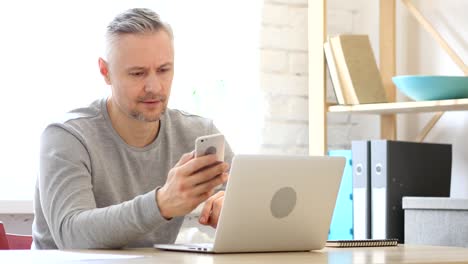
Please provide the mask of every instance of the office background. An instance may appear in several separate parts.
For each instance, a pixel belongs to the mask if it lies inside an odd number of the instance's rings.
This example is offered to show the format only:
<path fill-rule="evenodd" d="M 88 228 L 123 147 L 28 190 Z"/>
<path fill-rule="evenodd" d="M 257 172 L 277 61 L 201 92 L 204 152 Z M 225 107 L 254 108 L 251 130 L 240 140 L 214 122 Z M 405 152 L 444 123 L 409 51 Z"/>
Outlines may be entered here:
<path fill-rule="evenodd" d="M 263 0 L 261 15 L 259 55 L 260 59 L 259 71 L 260 91 L 265 101 L 265 114 L 259 153 L 308 154 L 307 79 L 307 0 Z M 399 1 L 397 1 L 397 74 L 429 74 L 462 75 L 460 71 L 443 51 L 409 14 Z M 468 143 L 465 139 L 468 134 L 468 112 L 450 112 L 445 114 L 428 136 L 426 142 L 453 143 L 453 161 L 451 197 L 468 198 Z M 375 54 L 378 54 L 378 1 L 370 0 L 328 0 L 329 34 L 348 33 L 358 33 L 369 34 Z M 463 12 L 468 9 L 468 2 L 461 0 L 414 0 L 415 3 L 460 55 L 464 61 L 468 61 L 467 30 L 468 19 Z M 347 114 L 329 114 L 330 124 L 328 133 L 330 149 L 349 149 L 351 140 L 360 139 L 377 138 L 379 134 L 378 116 L 351 116 Z M 398 138 L 402 140 L 413 140 L 432 114 L 407 114 L 398 116 Z M 6 225 L 9 232 L 29 234 L 32 218 L 32 214 L 16 214 L 13 209 L 11 212 L 2 211 L 0 218 Z M 333 100 L 333 93 L 329 92 L 330 100 Z M 405 100 L 400 94 L 398 99 Z M 3 204 L 8 201 L 0 201 Z"/>

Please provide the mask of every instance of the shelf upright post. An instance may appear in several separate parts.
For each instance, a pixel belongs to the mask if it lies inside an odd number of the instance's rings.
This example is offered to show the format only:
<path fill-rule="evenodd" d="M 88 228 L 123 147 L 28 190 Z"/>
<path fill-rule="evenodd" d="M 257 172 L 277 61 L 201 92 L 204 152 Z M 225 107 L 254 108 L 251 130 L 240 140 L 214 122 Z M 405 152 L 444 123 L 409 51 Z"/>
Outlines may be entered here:
<path fill-rule="evenodd" d="M 395 46 L 396 34 L 396 0 L 380 0 L 380 13 L 379 17 L 380 21 L 380 28 L 379 33 L 380 37 L 380 46 L 379 50 L 380 56 L 380 70 L 384 86 L 387 96 L 389 102 L 396 102 L 396 90 L 391 78 L 396 75 L 396 50 Z M 383 139 L 396 140 L 397 134 L 396 114 L 385 114 L 381 115 L 380 124 L 380 137 Z"/>
<path fill-rule="evenodd" d="M 327 138 L 327 128 L 326 123 L 327 114 L 326 95 L 325 62 L 323 48 L 327 33 L 326 26 L 326 0 L 308 0 L 308 61 L 309 69 L 308 90 L 309 124 L 309 155 L 322 155 L 326 154 Z"/>

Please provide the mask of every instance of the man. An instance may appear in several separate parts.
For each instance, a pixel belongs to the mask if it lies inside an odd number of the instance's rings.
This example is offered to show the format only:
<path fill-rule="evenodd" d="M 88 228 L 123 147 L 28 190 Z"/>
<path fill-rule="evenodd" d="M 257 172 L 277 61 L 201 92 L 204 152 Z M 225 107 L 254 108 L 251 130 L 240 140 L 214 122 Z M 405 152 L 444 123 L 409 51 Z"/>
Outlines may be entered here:
<path fill-rule="evenodd" d="M 223 199 L 224 192 L 215 192 L 215 188 L 228 180 L 228 166 L 233 154 L 227 145 L 225 162 L 217 162 L 215 155 L 194 158 L 193 153 L 195 137 L 219 132 L 210 120 L 167 108 L 174 71 L 174 51 L 171 28 L 161 21 L 157 14 L 147 9 L 130 9 L 116 17 L 107 28 L 107 61 L 99 57 L 99 69 L 107 84 L 111 86 L 112 95 L 108 98 L 96 101 L 88 107 L 70 111 L 64 120 L 48 125 L 41 138 L 40 167 L 35 197 L 35 219 L 33 225 L 33 247 L 38 249 L 148 247 L 156 243 L 174 243 L 184 217 L 200 204 L 205 202 L 199 221 L 202 224 L 216 227 Z"/>

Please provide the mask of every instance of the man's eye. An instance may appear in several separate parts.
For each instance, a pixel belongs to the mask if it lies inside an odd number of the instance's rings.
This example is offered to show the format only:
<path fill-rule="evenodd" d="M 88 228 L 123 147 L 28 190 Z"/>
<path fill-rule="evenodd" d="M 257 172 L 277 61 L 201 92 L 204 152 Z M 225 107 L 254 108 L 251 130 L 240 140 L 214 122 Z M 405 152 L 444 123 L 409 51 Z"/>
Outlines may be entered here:
<path fill-rule="evenodd" d="M 145 74 L 142 72 L 131 72 L 130 75 L 138 77 L 139 76 L 141 76 Z"/>
<path fill-rule="evenodd" d="M 163 73 L 168 71 L 171 69 L 169 68 L 161 68 L 160 70 L 159 68 L 159 72 Z"/>

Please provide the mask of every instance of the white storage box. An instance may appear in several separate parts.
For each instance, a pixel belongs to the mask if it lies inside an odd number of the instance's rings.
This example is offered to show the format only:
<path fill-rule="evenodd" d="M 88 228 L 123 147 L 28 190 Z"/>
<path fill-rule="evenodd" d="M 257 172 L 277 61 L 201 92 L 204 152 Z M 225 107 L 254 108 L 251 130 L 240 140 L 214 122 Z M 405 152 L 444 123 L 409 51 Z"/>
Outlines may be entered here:
<path fill-rule="evenodd" d="M 402 205 L 404 212 L 404 216 L 405 244 L 435 245 L 448 246 L 468 247 L 468 199 L 459 199 L 444 197 L 403 197 Z"/>

